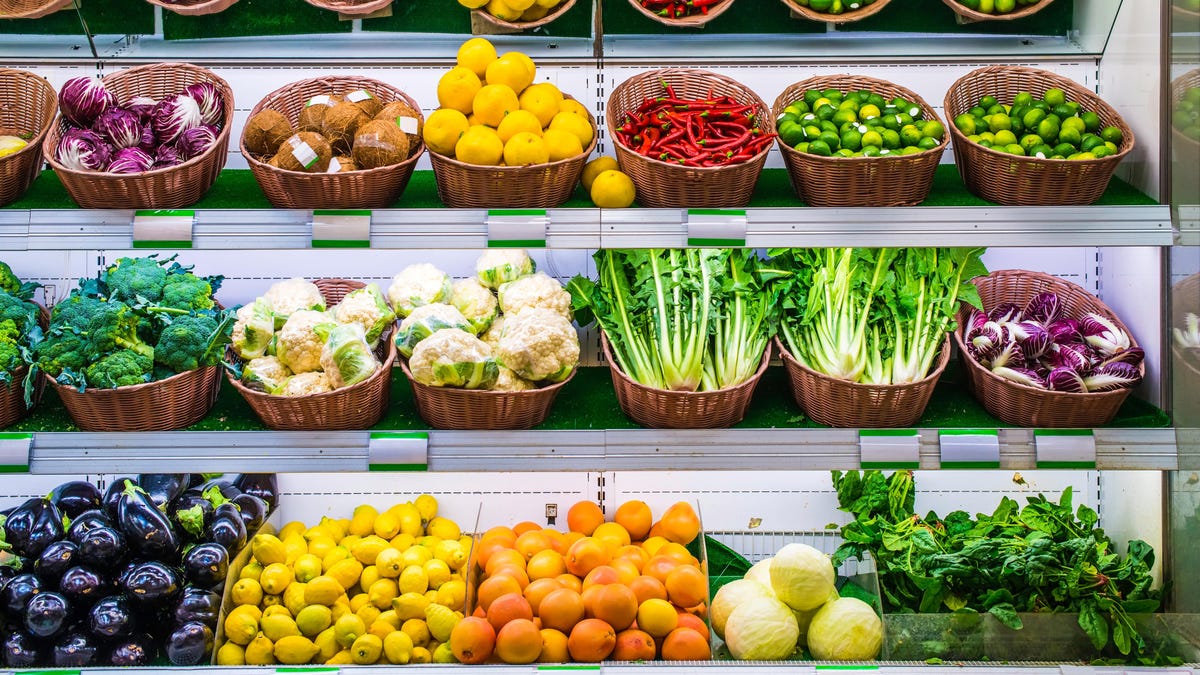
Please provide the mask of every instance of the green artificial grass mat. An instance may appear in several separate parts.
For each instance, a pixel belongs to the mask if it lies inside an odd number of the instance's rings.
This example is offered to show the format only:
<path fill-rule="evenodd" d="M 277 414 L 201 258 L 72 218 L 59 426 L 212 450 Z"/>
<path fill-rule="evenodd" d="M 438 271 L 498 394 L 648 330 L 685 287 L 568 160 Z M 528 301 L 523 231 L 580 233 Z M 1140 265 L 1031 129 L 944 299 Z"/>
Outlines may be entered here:
<path fill-rule="evenodd" d="M 227 170 L 223 171 L 211 190 L 192 209 L 267 209 L 271 206 L 249 170 Z M 969 193 L 955 166 L 944 163 L 938 167 L 930 196 L 921 206 L 989 206 L 994 204 Z M 46 169 L 23 198 L 3 208 L 14 209 L 68 209 L 79 208 L 68 195 L 54 172 Z M 803 207 L 804 203 L 795 196 L 785 169 L 766 169 L 761 174 L 750 207 Z M 416 171 L 406 190 L 394 207 L 430 209 L 445 208 L 438 196 L 433 171 Z M 1156 205 L 1156 201 L 1119 178 L 1113 177 L 1097 206 L 1131 205 L 1135 206 Z M 593 204 L 582 188 L 577 186 L 572 198 L 560 208 L 592 208 Z"/>
<path fill-rule="evenodd" d="M 635 429 L 639 426 L 623 414 L 617 403 L 608 368 L 583 367 L 560 393 L 546 422 L 538 428 L 544 430 L 582 430 Z M 951 363 L 944 373 L 922 418 L 914 427 L 923 428 L 1010 428 L 1014 427 L 991 416 L 967 391 L 957 363 Z M 786 373 L 782 367 L 770 367 L 759 383 L 746 418 L 734 428 L 824 428 L 805 417 L 797 407 L 788 390 Z M 194 431 L 267 431 L 240 395 L 225 381 L 215 407 L 203 420 L 188 430 Z M 401 371 L 396 370 L 393 376 L 391 403 L 383 419 L 372 429 L 381 430 L 424 430 L 429 428 L 417 414 L 411 388 Z M 31 416 L 6 429 L 15 432 L 77 431 L 73 425 L 61 422 L 70 419 L 55 392 L 48 388 L 43 399 Z M 1160 428 L 1170 426 L 1170 419 L 1164 411 L 1144 401 L 1130 396 L 1107 428 Z"/>
<path fill-rule="evenodd" d="M 152 34 L 154 30 L 154 8 L 144 0 L 88 0 L 83 3 L 81 12 L 93 35 L 106 34 Z M 86 37 L 76 11 L 66 9 L 38 19 L 0 20 L 0 34 L 57 35 L 78 35 L 82 41 L 82 54 L 91 54 L 86 45 Z"/>
<path fill-rule="evenodd" d="M 425 1 L 419 2 L 395 2 L 392 6 L 392 16 L 363 20 L 363 31 L 386 31 L 416 33 L 471 35 L 471 24 L 470 11 L 456 3 Z M 561 16 L 531 32 L 539 36 L 587 38 L 592 36 L 592 0 L 580 0 Z"/>
<path fill-rule="evenodd" d="M 310 5 L 302 0 L 241 0 L 222 12 L 200 16 L 183 16 L 170 12 L 164 12 L 163 26 L 165 39 L 171 40 L 311 34 L 349 33 L 352 28 L 351 21 L 340 21 L 337 13 Z"/>

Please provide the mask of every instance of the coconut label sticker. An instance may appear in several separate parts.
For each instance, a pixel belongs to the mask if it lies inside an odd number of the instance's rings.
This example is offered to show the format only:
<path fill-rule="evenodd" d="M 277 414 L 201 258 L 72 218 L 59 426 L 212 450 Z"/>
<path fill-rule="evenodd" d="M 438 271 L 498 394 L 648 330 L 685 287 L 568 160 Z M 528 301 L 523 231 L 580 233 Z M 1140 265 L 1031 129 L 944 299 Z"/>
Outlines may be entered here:
<path fill-rule="evenodd" d="M 317 105 L 321 105 L 330 106 L 332 103 L 332 98 L 328 95 L 320 95 L 312 97 L 306 104 L 306 107 L 311 107 Z"/>
<path fill-rule="evenodd" d="M 311 168 L 319 159 L 318 154 L 306 142 L 300 141 L 294 141 L 292 153 L 293 157 L 306 169 Z"/>
<path fill-rule="evenodd" d="M 419 127 L 419 122 L 416 118 L 408 116 L 401 116 L 396 119 L 397 126 L 399 126 L 400 130 L 409 135 L 417 135 Z"/>
<path fill-rule="evenodd" d="M 337 173 L 341 172 L 341 164 L 338 159 L 335 157 L 331 159 L 331 161 L 327 173 Z"/>
<path fill-rule="evenodd" d="M 358 90 L 347 95 L 346 99 L 350 102 L 355 103 L 367 100 L 374 98 L 370 93 L 364 90 Z"/>

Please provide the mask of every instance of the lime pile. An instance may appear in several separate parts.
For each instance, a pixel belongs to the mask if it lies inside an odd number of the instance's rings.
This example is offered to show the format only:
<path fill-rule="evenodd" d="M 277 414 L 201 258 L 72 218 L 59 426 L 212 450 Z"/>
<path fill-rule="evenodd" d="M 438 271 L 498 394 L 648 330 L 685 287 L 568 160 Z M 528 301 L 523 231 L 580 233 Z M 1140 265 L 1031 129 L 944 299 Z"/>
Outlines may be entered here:
<path fill-rule="evenodd" d="M 1173 113 L 1173 124 L 1181 133 L 1194 140 L 1200 141 L 1200 87 L 1189 87 L 1184 93 L 1183 97 L 1175 106 Z"/>
<path fill-rule="evenodd" d="M 796 0 L 796 4 L 809 8 L 814 11 L 831 14 L 842 14 L 849 11 L 854 11 L 873 4 L 876 0 Z"/>
<path fill-rule="evenodd" d="M 1000 152 L 1044 159 L 1085 160 L 1102 158 L 1119 152 L 1123 139 L 1122 131 L 1116 126 L 1104 126 L 1097 112 L 1084 110 L 1079 103 L 1067 100 L 1063 89 L 1050 88 L 1040 100 L 1027 91 L 1017 94 L 1011 105 L 1000 103 L 995 95 L 984 95 L 971 110 L 954 117 L 954 125 L 971 141 Z"/>
<path fill-rule="evenodd" d="M 1039 0 L 957 0 L 963 5 L 969 9 L 986 14 L 992 14 L 1001 15 L 1010 13 L 1023 9 L 1028 6 L 1038 4 Z"/>
<path fill-rule="evenodd" d="M 777 121 L 777 130 L 782 142 L 798 151 L 820 156 L 872 157 L 914 154 L 938 148 L 944 137 L 945 129 L 937 119 L 925 120 L 920 105 L 898 97 L 888 100 L 882 95 L 865 90 L 844 93 L 836 89 L 818 90 L 806 90 L 802 99 L 787 106 Z"/>

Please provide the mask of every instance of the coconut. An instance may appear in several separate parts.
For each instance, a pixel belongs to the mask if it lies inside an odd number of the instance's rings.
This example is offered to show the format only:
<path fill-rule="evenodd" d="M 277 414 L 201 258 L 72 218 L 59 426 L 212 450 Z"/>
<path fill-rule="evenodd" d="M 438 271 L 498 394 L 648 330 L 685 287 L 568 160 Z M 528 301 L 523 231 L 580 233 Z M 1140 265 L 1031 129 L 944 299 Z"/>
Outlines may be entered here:
<path fill-rule="evenodd" d="M 407 135 L 394 123 L 384 120 L 372 120 L 360 128 L 354 139 L 353 158 L 356 165 L 364 170 L 397 164 L 408 158 L 409 142 Z"/>
<path fill-rule="evenodd" d="M 244 126 L 243 141 L 247 149 L 251 154 L 259 156 L 267 156 L 274 155 L 282 143 L 294 133 L 293 129 L 287 118 L 277 111 L 269 109 L 265 109 L 251 117 Z"/>
<path fill-rule="evenodd" d="M 402 101 L 396 101 L 386 105 L 375 117 L 376 120 L 385 120 L 393 122 L 400 126 L 401 130 L 405 132 L 408 137 L 410 154 L 418 147 L 423 129 L 423 124 L 420 113 L 406 102 Z"/>
<path fill-rule="evenodd" d="M 322 133 L 324 117 L 328 110 L 337 103 L 342 102 L 342 98 L 336 95 L 318 95 L 308 100 L 299 115 L 297 126 L 298 130 Z"/>
<path fill-rule="evenodd" d="M 353 103 L 365 114 L 369 117 L 374 117 L 383 109 L 383 104 L 380 99 L 370 92 L 364 89 L 358 89 L 349 92 L 344 95 L 343 99 L 348 102 Z"/>
<path fill-rule="evenodd" d="M 312 132 L 302 131 L 288 138 L 280 147 L 272 162 L 276 166 L 286 170 L 313 173 L 321 173 L 327 171 L 334 152 L 329 143 L 322 135 Z"/>
<path fill-rule="evenodd" d="M 327 171 L 329 173 L 337 173 L 357 171 L 358 167 L 353 158 L 347 155 L 340 155 L 333 158 Z"/>
<path fill-rule="evenodd" d="M 322 133 L 329 141 L 334 148 L 340 151 L 347 151 L 351 149 L 353 140 L 359 128 L 371 120 L 356 104 L 347 101 L 336 104 L 325 113 L 322 125 Z"/>

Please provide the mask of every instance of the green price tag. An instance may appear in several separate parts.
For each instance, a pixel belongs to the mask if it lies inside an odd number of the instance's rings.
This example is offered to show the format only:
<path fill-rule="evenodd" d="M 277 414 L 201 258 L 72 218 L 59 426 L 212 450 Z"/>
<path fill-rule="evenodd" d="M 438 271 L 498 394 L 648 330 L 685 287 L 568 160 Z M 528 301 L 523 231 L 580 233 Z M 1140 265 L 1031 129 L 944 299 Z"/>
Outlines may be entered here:
<path fill-rule="evenodd" d="M 426 471 L 428 467 L 428 432 L 422 431 L 412 432 L 371 432 L 368 449 L 368 470 L 374 472 Z"/>
<path fill-rule="evenodd" d="M 31 433 L 0 432 L 0 473 L 29 473 L 30 457 L 33 437 Z"/>
<path fill-rule="evenodd" d="M 948 429 L 939 432 L 939 439 L 942 468 L 957 469 L 989 469 L 1000 468 L 1000 453 L 997 429 Z"/>
<path fill-rule="evenodd" d="M 1090 429 L 1036 429 L 1034 435 L 1037 467 L 1045 469 L 1096 469 L 1096 453 L 1094 432 Z"/>
<path fill-rule="evenodd" d="M 549 222 L 548 212 L 544 209 L 499 209 L 487 211 L 486 219 L 488 248 L 545 248 Z"/>
<path fill-rule="evenodd" d="M 314 210 L 312 224 L 312 248 L 369 248 L 372 212 L 368 210 Z"/>
<path fill-rule="evenodd" d="M 914 469 L 919 468 L 920 435 L 917 429 L 864 429 L 859 431 L 860 465 L 863 469 Z"/>
<path fill-rule="evenodd" d="M 136 249 L 189 249 L 193 247 L 193 232 L 195 217 L 195 210 L 139 210 L 134 213 L 132 240 L 132 246 Z"/>
<path fill-rule="evenodd" d="M 692 247 L 717 248 L 724 247 L 745 247 L 746 237 L 748 223 L 747 212 L 743 210 L 699 209 L 688 209 L 687 214 L 687 246 Z"/>

